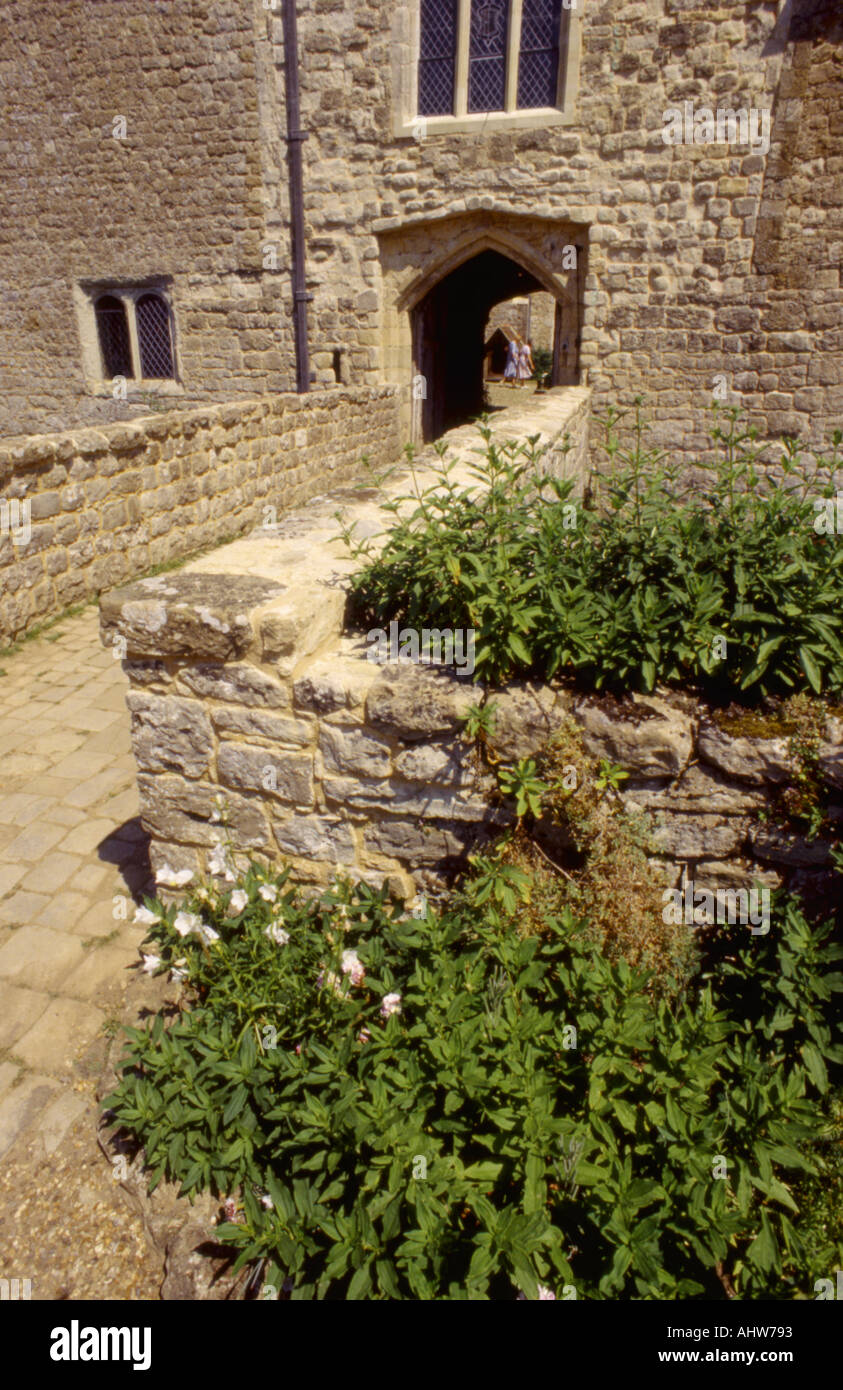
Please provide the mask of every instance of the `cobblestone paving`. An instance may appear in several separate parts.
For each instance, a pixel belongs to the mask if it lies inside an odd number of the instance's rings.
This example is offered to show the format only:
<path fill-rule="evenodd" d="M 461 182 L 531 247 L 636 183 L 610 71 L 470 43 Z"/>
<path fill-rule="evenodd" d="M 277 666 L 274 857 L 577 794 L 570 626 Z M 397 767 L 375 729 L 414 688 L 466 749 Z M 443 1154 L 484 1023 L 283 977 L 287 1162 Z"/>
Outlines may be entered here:
<path fill-rule="evenodd" d="M 0 1278 L 32 1279 L 32 1298 L 155 1298 L 160 1284 L 159 1260 L 145 1247 L 142 1227 L 120 1199 L 107 1161 L 97 1148 L 95 1089 L 110 1037 L 120 1020 L 133 1020 L 137 1009 L 127 1001 L 127 987 L 137 979 L 138 948 L 144 929 L 133 926 L 133 893 L 147 885 L 146 842 L 139 822 L 125 698 L 126 682 L 119 664 L 99 643 L 97 610 L 91 607 L 0 660 Z"/>

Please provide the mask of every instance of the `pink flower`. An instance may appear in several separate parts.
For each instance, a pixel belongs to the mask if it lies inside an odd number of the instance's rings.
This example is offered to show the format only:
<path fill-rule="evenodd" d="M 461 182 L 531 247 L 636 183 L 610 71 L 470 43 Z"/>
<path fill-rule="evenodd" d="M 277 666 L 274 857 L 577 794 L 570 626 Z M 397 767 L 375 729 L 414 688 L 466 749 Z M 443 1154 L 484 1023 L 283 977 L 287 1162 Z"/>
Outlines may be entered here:
<path fill-rule="evenodd" d="M 364 1044 L 371 1040 L 371 1034 L 368 1029 L 364 1027 L 358 1034 L 358 1041 L 362 1044 Z"/>
<path fill-rule="evenodd" d="M 296 1055 L 301 1055 L 301 1043 L 300 1043 L 296 1045 L 295 1050 Z"/>
<path fill-rule="evenodd" d="M 380 1014 L 387 1020 L 392 1014 L 401 1014 L 401 993 L 393 992 L 385 995 L 382 1000 L 380 1008 Z"/>
<path fill-rule="evenodd" d="M 346 949 L 342 952 L 341 967 L 343 974 L 349 975 L 352 986 L 361 985 L 365 977 L 365 969 L 355 950 Z"/>

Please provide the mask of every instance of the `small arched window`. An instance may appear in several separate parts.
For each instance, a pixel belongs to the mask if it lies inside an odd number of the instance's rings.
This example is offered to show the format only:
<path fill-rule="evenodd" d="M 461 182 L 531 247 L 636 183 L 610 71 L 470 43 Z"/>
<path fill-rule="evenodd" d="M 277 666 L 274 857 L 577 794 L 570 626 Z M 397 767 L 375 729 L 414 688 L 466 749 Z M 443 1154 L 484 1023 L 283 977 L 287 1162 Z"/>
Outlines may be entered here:
<path fill-rule="evenodd" d="M 141 378 L 174 378 L 172 342 L 169 307 L 161 295 L 147 292 L 136 300 L 136 323 L 140 358 Z"/>
<path fill-rule="evenodd" d="M 105 374 L 108 378 L 122 377 L 133 378 L 132 360 L 126 309 L 122 300 L 112 295 L 103 295 L 96 301 L 95 312 L 98 336 Z"/>

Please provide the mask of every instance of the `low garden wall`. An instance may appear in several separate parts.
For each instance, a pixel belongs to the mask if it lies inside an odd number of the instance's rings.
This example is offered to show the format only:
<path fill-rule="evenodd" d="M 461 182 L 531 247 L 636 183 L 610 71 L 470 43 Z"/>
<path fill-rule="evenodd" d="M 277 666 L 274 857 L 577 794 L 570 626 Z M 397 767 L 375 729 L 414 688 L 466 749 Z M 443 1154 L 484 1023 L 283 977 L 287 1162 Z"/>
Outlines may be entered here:
<path fill-rule="evenodd" d="M 101 602 L 103 638 L 125 660 L 143 816 L 155 868 L 206 870 L 208 854 L 220 838 L 219 797 L 224 799 L 234 849 L 289 861 L 298 880 L 326 883 L 340 867 L 375 883 L 389 877 L 406 894 L 441 883 L 482 842 L 513 818 L 511 808 L 493 795 L 495 781 L 464 737 L 461 717 L 479 697 L 463 651 L 452 670 L 374 657 L 375 646 L 363 636 L 342 635 L 347 579 L 356 565 L 339 540 L 338 507 L 359 535 L 374 536 L 385 524 L 373 491 L 364 495 L 334 493 L 176 572 L 109 593 Z M 630 774 L 619 792 L 627 806 L 652 816 L 654 856 L 664 862 L 667 882 L 685 876 L 701 887 L 730 889 L 823 868 L 827 846 L 776 827 L 777 794 L 800 770 L 785 733 L 725 720 L 688 697 L 664 692 L 617 702 L 606 696 L 580 696 L 566 686 L 516 683 L 496 693 L 495 753 L 507 763 L 534 753 L 570 718 L 581 728 L 584 753 L 620 766 Z M 502 435 L 541 432 L 549 468 L 585 482 L 587 393 L 571 389 L 547 396 L 538 413 L 509 412 L 493 426 Z M 818 759 L 830 787 L 843 790 L 843 722 L 829 717 Z M 477 435 L 462 429 L 449 437 L 455 455 L 468 465 Z M 420 489 L 430 482 L 424 457 L 415 470 Z M 407 488 L 406 472 L 389 483 L 394 494 Z"/>
<path fill-rule="evenodd" d="M 327 389 L 300 396 L 291 394 L 176 411 L 112 425 L 4 442 L 0 447 L 0 647 L 36 623 L 160 565 L 220 543 L 261 522 L 266 507 L 281 513 L 358 474 L 364 453 L 376 467 L 392 462 L 400 451 L 397 387 Z"/>
<path fill-rule="evenodd" d="M 452 856 L 461 846 L 460 830 L 487 816 L 440 745 L 460 706 L 477 697 L 468 681 L 455 681 L 432 725 L 403 738 L 401 728 L 378 722 L 376 687 L 387 693 L 396 673 L 369 660 L 365 641 L 342 636 L 347 581 L 356 564 L 339 538 L 338 508 L 357 535 L 374 537 L 385 526 L 378 496 L 359 489 L 333 492 L 172 573 L 143 580 L 102 596 L 102 638 L 126 664 L 144 825 L 150 834 L 153 865 L 197 868 L 220 834 L 214 797 L 225 793 L 236 847 L 291 860 L 299 878 L 325 879 L 338 863 L 372 877 L 394 874 L 409 889 L 409 872 Z M 588 463 L 589 391 L 564 387 L 494 416 L 493 429 L 501 438 L 539 436 L 547 469 L 585 485 Z M 478 440 L 476 429 L 453 430 L 448 440 L 463 481 L 468 482 Z M 413 465 L 416 486 L 430 485 L 435 457 L 430 450 Z M 412 480 L 403 464 L 387 484 L 391 494 L 404 492 Z M 400 679 L 437 680 L 431 671 L 399 668 Z M 428 823 L 432 836 L 421 858 L 415 826 Z M 453 821 L 457 830 L 439 831 L 439 823 Z"/>

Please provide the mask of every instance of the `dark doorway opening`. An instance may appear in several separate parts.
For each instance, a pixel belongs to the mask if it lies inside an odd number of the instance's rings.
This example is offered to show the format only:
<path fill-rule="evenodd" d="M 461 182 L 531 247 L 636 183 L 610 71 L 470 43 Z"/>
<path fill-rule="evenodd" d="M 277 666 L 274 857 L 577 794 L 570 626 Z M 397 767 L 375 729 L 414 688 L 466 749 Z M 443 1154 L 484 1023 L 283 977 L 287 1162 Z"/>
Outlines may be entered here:
<path fill-rule="evenodd" d="M 484 378 L 485 332 L 490 310 L 497 304 L 547 288 L 533 274 L 502 253 L 487 248 L 446 275 L 422 298 L 412 311 L 414 368 L 414 400 L 417 408 L 415 434 L 426 442 L 482 413 L 484 406 Z M 573 380 L 571 346 L 577 338 L 578 296 L 575 277 L 570 306 L 557 305 L 552 383 Z"/>

